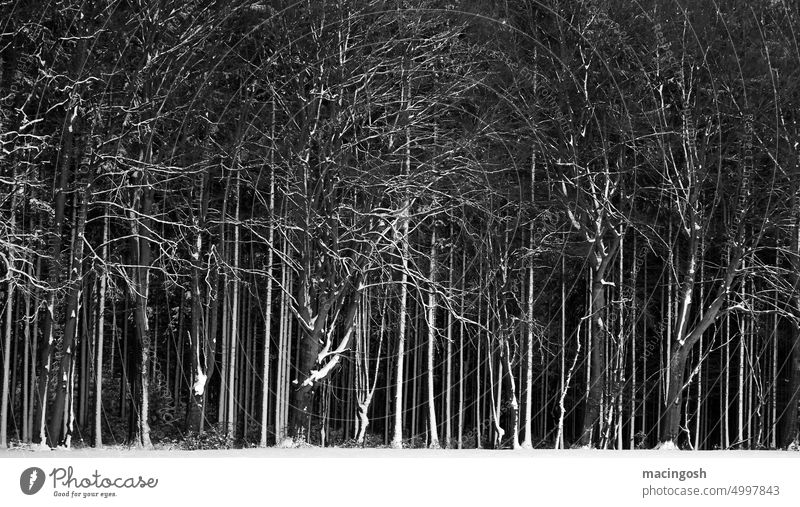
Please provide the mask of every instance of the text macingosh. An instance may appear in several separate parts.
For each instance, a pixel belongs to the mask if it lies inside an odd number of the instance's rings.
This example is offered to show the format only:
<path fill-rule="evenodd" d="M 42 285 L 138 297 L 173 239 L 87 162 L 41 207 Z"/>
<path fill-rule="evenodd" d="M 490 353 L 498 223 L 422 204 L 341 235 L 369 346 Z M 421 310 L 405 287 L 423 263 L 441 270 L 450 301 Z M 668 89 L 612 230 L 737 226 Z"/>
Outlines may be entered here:
<path fill-rule="evenodd" d="M 54 468 L 49 474 L 53 479 L 53 488 L 58 487 L 61 480 L 60 486 L 70 488 L 88 488 L 92 487 L 99 488 L 156 488 L 159 479 L 151 478 L 144 479 L 142 476 L 125 478 L 121 477 L 112 478 L 104 477 L 96 470 L 90 477 L 77 478 L 73 476 L 73 466 L 65 468 Z"/>
<path fill-rule="evenodd" d="M 678 479 L 679 481 L 683 481 L 687 479 L 704 479 L 708 476 L 706 472 L 702 467 L 696 470 L 673 470 L 669 468 L 665 470 L 642 470 L 642 479 Z"/>

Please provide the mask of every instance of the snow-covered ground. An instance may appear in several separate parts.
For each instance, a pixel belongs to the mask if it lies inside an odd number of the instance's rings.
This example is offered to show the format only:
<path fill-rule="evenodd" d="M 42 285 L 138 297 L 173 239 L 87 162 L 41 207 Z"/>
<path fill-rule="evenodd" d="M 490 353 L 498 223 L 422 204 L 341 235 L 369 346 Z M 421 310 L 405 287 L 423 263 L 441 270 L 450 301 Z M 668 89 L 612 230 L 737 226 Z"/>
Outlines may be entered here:
<path fill-rule="evenodd" d="M 715 451 L 645 450 L 626 450 L 622 451 L 587 449 L 552 450 L 548 449 L 520 450 L 495 450 L 475 449 L 453 450 L 410 449 L 370 448 L 320 448 L 316 447 L 286 448 L 271 447 L 265 448 L 186 451 L 184 450 L 156 450 L 130 449 L 123 447 L 108 447 L 100 449 L 89 448 L 56 450 L 20 448 L 0 451 L 0 458 L 60 457 L 89 458 L 141 457 L 152 458 L 203 458 L 226 457 L 257 458 L 454 458 L 589 458 L 619 458 L 642 459 L 663 457 L 667 455 L 685 457 L 712 458 L 735 458 L 782 457 L 800 459 L 800 452 L 772 451 L 749 451 L 737 450 Z"/>

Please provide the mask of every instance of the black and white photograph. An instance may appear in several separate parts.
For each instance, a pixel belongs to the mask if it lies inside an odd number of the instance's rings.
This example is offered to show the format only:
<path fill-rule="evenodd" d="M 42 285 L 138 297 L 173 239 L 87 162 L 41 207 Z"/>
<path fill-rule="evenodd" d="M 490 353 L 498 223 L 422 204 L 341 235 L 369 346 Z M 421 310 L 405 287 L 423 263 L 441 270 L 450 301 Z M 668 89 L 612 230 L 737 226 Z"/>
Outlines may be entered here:
<path fill-rule="evenodd" d="M 800 505 L 800 142 L 800 3 L 785 0 L 0 0 L 0 504 L 12 506 L 71 504 L 126 505 L 183 502 L 193 505 L 309 504 L 361 506 L 466 503 L 664 505 Z"/>

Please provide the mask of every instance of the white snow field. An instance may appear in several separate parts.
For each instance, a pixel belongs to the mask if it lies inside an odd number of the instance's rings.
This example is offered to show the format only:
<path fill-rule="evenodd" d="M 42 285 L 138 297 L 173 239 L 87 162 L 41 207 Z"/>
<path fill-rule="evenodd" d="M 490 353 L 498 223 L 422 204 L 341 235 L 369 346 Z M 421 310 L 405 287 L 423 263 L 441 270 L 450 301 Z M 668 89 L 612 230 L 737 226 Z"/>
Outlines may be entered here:
<path fill-rule="evenodd" d="M 675 450 L 628 450 L 568 449 L 564 450 L 542 449 L 525 450 L 449 449 L 412 449 L 313 447 L 281 448 L 277 447 L 213 450 L 149 450 L 115 446 L 98 449 L 90 448 L 61 448 L 53 450 L 38 448 L 14 448 L 0 452 L 0 458 L 62 457 L 87 458 L 223 458 L 239 457 L 244 458 L 447 458 L 518 458 L 522 459 L 533 458 L 588 458 L 643 459 L 664 457 L 728 459 L 739 458 L 768 458 L 785 457 L 791 459 L 800 459 L 800 452 L 773 450 L 756 451 L 752 450 L 687 451 Z"/>

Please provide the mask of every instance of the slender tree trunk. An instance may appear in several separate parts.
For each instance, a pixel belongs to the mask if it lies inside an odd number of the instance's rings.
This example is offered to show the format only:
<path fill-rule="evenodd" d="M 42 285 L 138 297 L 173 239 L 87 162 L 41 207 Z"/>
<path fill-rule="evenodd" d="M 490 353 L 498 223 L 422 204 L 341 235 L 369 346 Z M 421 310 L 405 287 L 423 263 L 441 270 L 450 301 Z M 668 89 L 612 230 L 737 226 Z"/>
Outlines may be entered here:
<path fill-rule="evenodd" d="M 240 209 L 239 186 L 239 175 L 237 172 L 235 183 L 234 198 L 236 202 L 236 209 L 234 218 L 233 259 L 233 270 L 235 274 L 233 281 L 231 320 L 231 327 L 229 357 L 229 363 L 227 367 L 228 379 L 227 386 L 228 390 L 227 411 L 226 421 L 227 425 L 226 433 L 228 437 L 234 437 L 235 430 L 234 411 L 234 407 L 241 401 L 236 399 L 235 390 L 234 375 L 236 371 L 236 366 L 239 314 L 239 251 L 240 247 L 239 242 L 239 213 Z"/>
<path fill-rule="evenodd" d="M 89 365 L 88 351 L 92 334 L 90 309 L 91 305 L 92 289 L 94 282 L 92 276 L 88 276 L 85 285 L 85 289 L 82 296 L 83 302 L 81 305 L 81 310 L 83 317 L 81 326 L 82 332 L 78 341 L 80 348 L 80 359 L 78 375 L 79 382 L 77 415 L 78 425 L 82 428 L 86 427 L 86 422 L 88 417 Z"/>
<path fill-rule="evenodd" d="M 430 280 L 432 285 L 430 289 L 428 303 L 428 322 L 427 379 L 429 426 L 430 436 L 429 448 L 440 448 L 435 407 L 434 378 L 434 374 L 436 330 L 436 287 L 435 288 L 437 270 L 436 259 L 436 225 L 432 227 L 430 247 Z"/>
<path fill-rule="evenodd" d="M 412 443 L 412 446 L 416 446 L 415 441 L 420 434 L 417 422 L 417 410 L 420 406 L 417 401 L 419 395 L 418 382 L 420 375 L 419 357 L 421 338 L 420 333 L 423 328 L 424 311 L 421 308 L 422 304 L 418 305 L 414 305 L 414 318 L 416 322 L 415 331 L 413 335 L 411 366 L 411 379 L 410 400 L 407 406 L 410 406 L 410 424 L 409 437 Z"/>
<path fill-rule="evenodd" d="M 458 449 L 463 449 L 463 433 L 465 417 L 464 396 L 466 378 L 464 368 L 465 364 L 464 359 L 464 338 L 465 328 L 463 319 L 465 307 L 465 286 L 466 250 L 462 250 L 461 277 L 461 288 L 462 292 L 460 300 L 460 313 L 462 317 L 459 321 L 459 371 L 458 384 L 459 388 L 458 411 L 458 438 L 457 445 Z"/>
<path fill-rule="evenodd" d="M 637 312 L 637 277 L 639 270 L 641 259 L 644 252 L 640 253 L 637 247 L 637 237 L 634 233 L 633 244 L 633 267 L 631 279 L 630 299 L 631 361 L 631 410 L 629 423 L 630 429 L 630 439 L 629 443 L 630 449 L 636 449 L 636 423 L 638 386 L 637 385 L 637 353 L 636 344 L 638 319 Z"/>
<path fill-rule="evenodd" d="M 203 317 L 204 313 L 202 303 L 201 280 L 204 276 L 203 271 L 203 230 L 206 225 L 206 216 L 208 205 L 208 175 L 206 171 L 201 177 L 201 186 L 199 194 L 200 211 L 196 221 L 198 229 L 192 254 L 191 300 L 191 319 L 189 335 L 191 346 L 191 385 L 188 397 L 186 421 L 186 429 L 190 432 L 200 432 L 204 416 L 204 402 L 209 373 L 201 358 L 201 352 L 208 363 L 208 333 L 215 335 L 216 324 L 209 323 L 204 332 L 203 323 Z M 179 304 L 178 344 L 183 342 L 183 298 L 181 297 Z M 176 345 L 176 360 L 180 361 L 182 357 Z M 176 394 L 180 383 L 176 378 L 175 387 Z M 209 298 L 208 305 L 217 305 L 214 301 Z"/>
<path fill-rule="evenodd" d="M 403 218 L 401 226 L 401 258 L 402 268 L 400 284 L 400 295 L 399 326 L 397 343 L 395 379 L 394 430 L 391 444 L 392 448 L 403 448 L 403 409 L 404 367 L 406 332 L 408 289 L 409 234 L 410 204 L 409 197 L 405 197 L 402 207 Z M 410 126 L 405 126 L 405 138 L 403 170 L 406 175 L 410 175 L 411 157 L 411 133 Z M 401 100 L 406 107 L 406 93 L 407 85 L 405 75 L 401 75 Z"/>
<path fill-rule="evenodd" d="M 381 315 L 378 343 L 374 370 L 371 374 L 369 364 L 372 357 L 370 353 L 369 338 L 371 333 L 370 324 L 370 312 L 369 297 L 362 301 L 362 310 L 360 318 L 362 322 L 360 335 L 361 343 L 359 348 L 361 369 L 361 383 L 363 387 L 357 394 L 358 400 L 359 431 L 356 439 L 358 444 L 363 445 L 365 441 L 366 432 L 370 423 L 368 412 L 376 390 L 386 322 L 385 318 L 388 311 L 388 300 L 384 298 L 384 303 Z M 355 364 L 359 365 L 358 352 Z"/>
<path fill-rule="evenodd" d="M 269 212 L 269 226 L 268 239 L 266 292 L 265 319 L 264 349 L 262 361 L 263 366 L 262 375 L 261 424 L 260 447 L 266 447 L 268 430 L 268 405 L 270 386 L 270 372 L 269 368 L 272 327 L 273 269 L 273 251 L 275 239 L 275 224 L 276 220 L 275 209 L 275 149 L 276 105 L 274 95 L 271 101 L 270 137 L 271 141 L 270 154 Z"/>
<path fill-rule="evenodd" d="M 699 341 L 700 364 L 698 364 L 697 377 L 697 398 L 696 421 L 694 449 L 700 451 L 701 441 L 701 424 L 703 405 L 703 382 L 702 367 L 703 335 L 701 334 Z M 704 240 L 701 238 L 700 255 L 700 285 L 699 300 L 701 303 L 699 309 L 699 317 L 702 321 L 704 311 L 703 304 L 705 300 L 704 282 L 703 284 L 705 271 L 704 267 Z"/>
<path fill-rule="evenodd" d="M 7 438 L 10 390 L 10 382 L 12 331 L 13 328 L 12 323 L 13 316 L 14 286 L 13 278 L 9 278 L 7 285 L 7 296 L 5 308 L 5 322 L 3 356 L 3 377 L 2 402 L 0 405 L 0 448 L 8 448 Z M 6 261 L 11 264 L 12 260 L 10 259 Z"/>
<path fill-rule="evenodd" d="M 528 269 L 527 320 L 528 319 L 525 363 L 526 367 L 525 386 L 525 399 L 524 430 L 525 436 L 521 446 L 526 449 L 532 449 L 532 406 L 533 372 L 534 308 L 534 264 L 531 259 Z M 532 206 L 534 203 L 536 156 L 535 149 L 532 155 L 531 170 L 531 196 Z M 535 225 L 532 219 L 529 228 L 529 242 L 528 247 L 532 253 L 535 247 L 534 240 Z M 563 378 L 563 364 L 561 372 Z"/>
<path fill-rule="evenodd" d="M 452 403 L 452 395 L 453 343 L 453 326 L 452 311 L 448 311 L 447 317 L 446 356 L 445 397 L 445 439 L 444 448 L 450 448 L 452 438 L 451 423 L 452 415 L 451 411 Z M 449 273 L 448 290 L 447 294 L 449 304 L 453 305 L 453 290 L 454 276 L 453 249 L 451 246 L 448 258 L 448 269 Z M 453 228 L 451 223 L 450 230 L 450 238 L 453 238 Z"/>
<path fill-rule="evenodd" d="M 745 391 L 745 359 L 747 326 L 747 317 L 743 315 L 738 319 L 739 327 L 739 346 L 738 369 L 737 378 L 738 382 L 737 399 L 738 403 L 737 418 L 737 446 L 743 448 L 745 443 L 744 434 Z M 745 288 L 743 284 L 740 294 L 741 299 L 745 301 Z"/>
<path fill-rule="evenodd" d="M 221 289 L 221 300 L 222 313 L 220 327 L 220 342 L 219 346 L 220 352 L 220 387 L 217 410 L 217 423 L 224 424 L 227 430 L 227 406 L 230 388 L 228 384 L 229 350 L 229 330 L 231 323 L 229 315 L 229 284 L 227 270 L 223 270 L 221 278 L 217 273 L 217 282 Z M 218 268 L 228 263 L 228 252 L 229 240 L 227 236 L 228 214 L 231 184 L 230 183 L 232 171 L 228 170 L 225 180 L 223 203 L 221 212 L 222 218 L 219 228 L 220 234 L 218 245 Z M 217 314 L 213 313 L 212 319 L 216 325 Z M 212 308 L 218 312 L 219 304 L 214 304 Z M 216 337 L 216 326 L 212 331 Z M 219 297 L 218 293 L 214 296 Z"/>
<path fill-rule="evenodd" d="M 555 445 L 556 450 L 565 448 L 564 437 L 564 423 L 566 412 L 564 401 L 566 397 L 568 386 L 568 380 L 572 377 L 566 374 L 565 370 L 566 360 L 565 356 L 566 350 L 565 335 L 566 321 L 565 316 L 566 298 L 565 263 L 564 256 L 561 256 L 561 263 L 560 284 L 561 288 L 560 301 L 560 326 L 561 348 L 560 359 L 561 359 L 560 372 L 559 420 Z M 580 348 L 580 334 L 579 330 L 576 332 L 578 353 L 576 352 L 576 358 L 572 365 L 571 371 L 575 366 Z"/>
<path fill-rule="evenodd" d="M 482 317 L 482 297 L 484 289 L 483 276 L 483 262 L 479 261 L 479 276 L 478 281 L 480 289 L 477 306 L 478 327 L 475 338 L 476 350 L 475 380 L 476 390 L 476 401 L 475 405 L 476 409 L 475 429 L 476 435 L 476 448 L 480 449 L 482 446 L 481 442 L 482 436 L 482 427 L 483 421 L 481 417 L 482 409 L 482 398 L 481 373 L 483 370 L 483 364 L 481 360 L 481 333 L 480 324 Z"/>
<path fill-rule="evenodd" d="M 291 276 L 285 262 L 281 261 L 281 287 L 285 288 L 281 293 L 279 308 L 280 319 L 279 324 L 278 347 L 277 351 L 278 355 L 276 390 L 275 419 L 275 431 L 276 443 L 282 443 L 287 436 L 288 428 L 288 421 L 286 415 L 288 409 L 287 405 L 288 399 L 287 393 L 288 387 L 289 352 L 290 346 L 288 296 L 291 292 Z M 285 259 L 289 252 L 288 240 L 283 242 L 283 258 Z"/>
<path fill-rule="evenodd" d="M 729 449 L 730 447 L 730 386 L 730 345 L 731 341 L 730 324 L 730 314 L 726 314 L 725 319 L 725 328 L 724 365 L 723 371 L 725 376 L 724 383 L 724 397 L 723 395 L 724 404 L 722 412 L 724 421 L 724 432 L 723 449 Z"/>
<path fill-rule="evenodd" d="M 103 271 L 100 277 L 100 287 L 98 295 L 99 305 L 98 310 L 97 341 L 95 391 L 95 395 L 94 446 L 98 448 L 103 447 L 102 434 L 102 416 L 103 406 L 102 395 L 103 375 L 102 371 L 103 367 L 103 347 L 106 294 L 108 274 L 107 269 L 103 266 Z M 106 205 L 103 232 L 102 259 L 108 259 L 109 223 L 108 212 L 108 208 Z"/>
<path fill-rule="evenodd" d="M 24 341 L 23 354 L 22 404 L 23 432 L 22 437 L 22 441 L 29 444 L 31 440 L 31 394 L 33 391 L 31 369 L 31 359 L 35 359 L 35 355 L 31 358 L 31 300 L 32 294 L 35 290 L 31 283 L 28 288 L 25 294 L 25 305 L 24 309 L 25 321 L 23 328 L 23 337 Z M 32 276 L 37 276 L 33 271 L 33 265 L 28 273 Z"/>
<path fill-rule="evenodd" d="M 516 390 L 516 382 L 514 376 L 511 360 L 511 355 L 509 341 L 507 336 L 504 341 L 502 355 L 507 376 L 510 400 L 507 408 L 510 412 L 511 419 L 512 439 L 512 449 L 521 449 L 519 441 L 519 405 Z"/>

